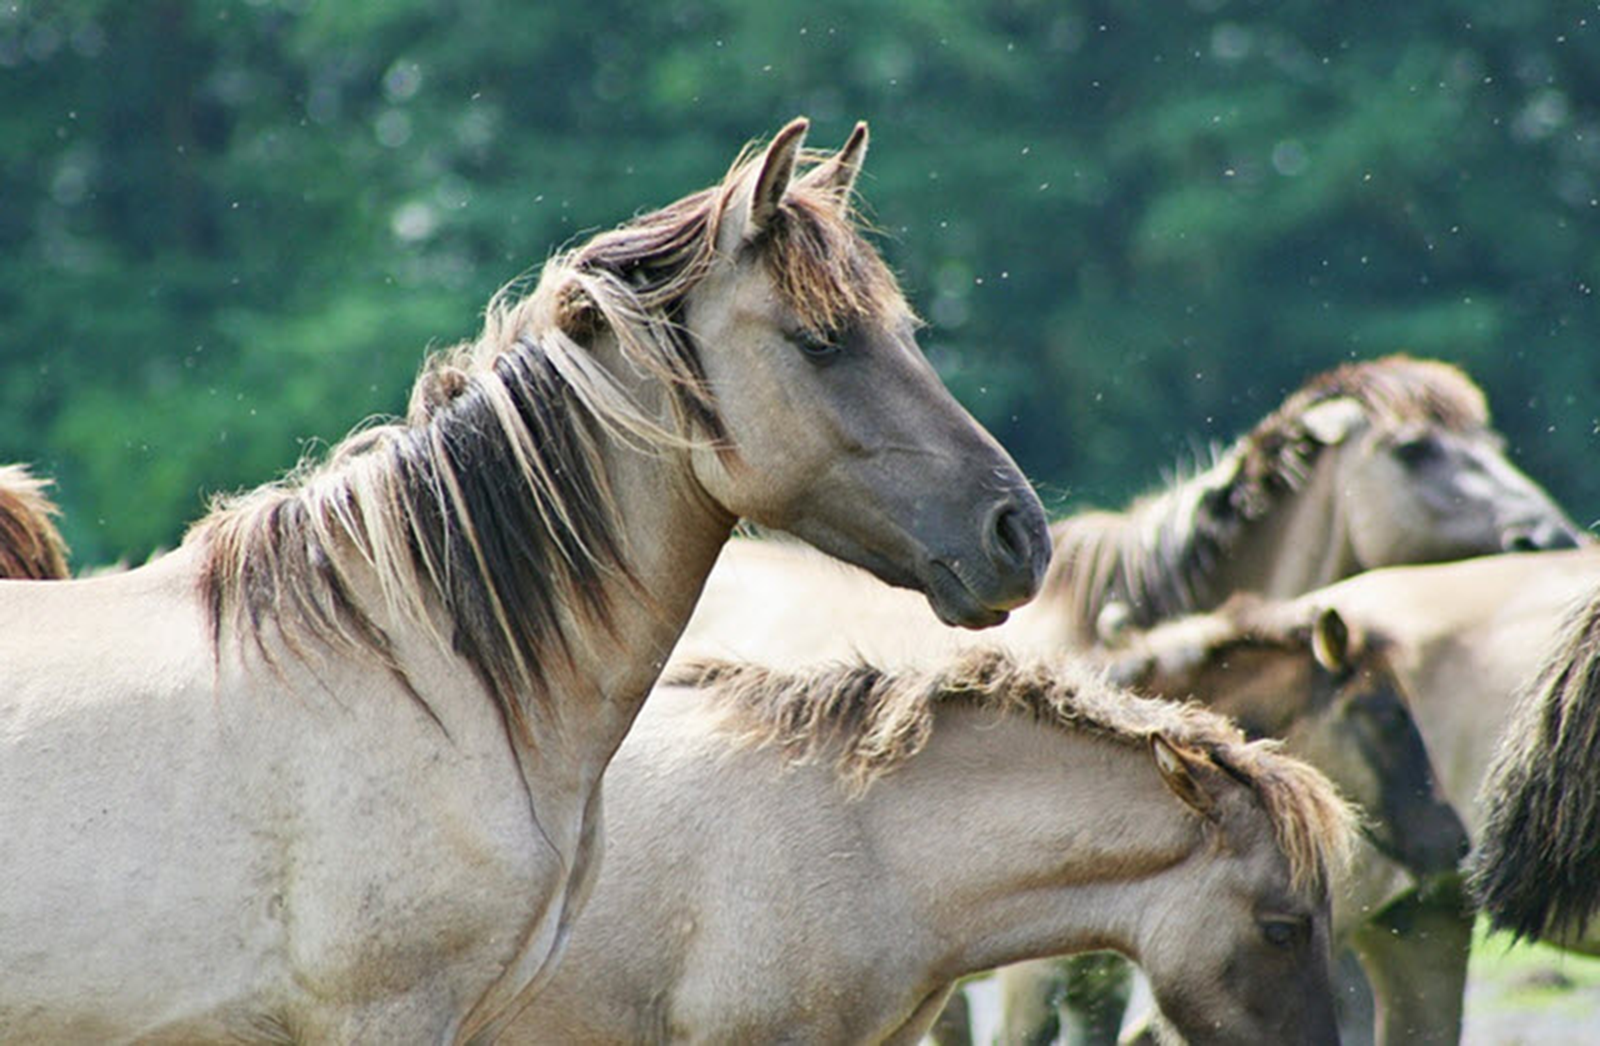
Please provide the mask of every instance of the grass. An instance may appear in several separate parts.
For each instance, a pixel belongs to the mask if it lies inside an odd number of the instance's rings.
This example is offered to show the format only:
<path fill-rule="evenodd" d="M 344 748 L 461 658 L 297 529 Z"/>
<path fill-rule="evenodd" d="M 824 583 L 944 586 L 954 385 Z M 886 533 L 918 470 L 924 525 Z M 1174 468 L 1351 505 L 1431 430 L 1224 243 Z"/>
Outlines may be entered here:
<path fill-rule="evenodd" d="M 1521 943 L 1513 946 L 1506 935 L 1488 935 L 1481 919 L 1472 945 L 1463 1046 L 1533 1046 L 1576 1046 L 1600 1041 L 1600 959 L 1543 945 Z"/>

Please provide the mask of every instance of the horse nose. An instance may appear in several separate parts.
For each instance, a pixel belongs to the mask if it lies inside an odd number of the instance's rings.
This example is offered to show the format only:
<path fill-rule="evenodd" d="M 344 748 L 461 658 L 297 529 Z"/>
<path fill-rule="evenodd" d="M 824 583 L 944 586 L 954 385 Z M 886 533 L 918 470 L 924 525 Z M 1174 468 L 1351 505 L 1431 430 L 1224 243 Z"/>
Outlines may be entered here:
<path fill-rule="evenodd" d="M 1051 549 L 1048 532 L 1043 516 L 1037 506 L 1008 495 L 989 510 L 984 533 L 984 547 L 997 573 L 1023 588 L 1022 599 L 1029 598 L 1036 592 L 1049 563 Z"/>

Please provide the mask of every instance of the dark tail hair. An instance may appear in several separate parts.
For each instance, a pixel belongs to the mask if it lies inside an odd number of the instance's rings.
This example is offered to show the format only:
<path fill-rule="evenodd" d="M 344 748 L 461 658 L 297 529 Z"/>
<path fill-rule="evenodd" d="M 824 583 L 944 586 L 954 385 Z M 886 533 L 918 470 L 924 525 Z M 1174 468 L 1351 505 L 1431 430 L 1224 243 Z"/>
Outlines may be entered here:
<path fill-rule="evenodd" d="M 1529 939 L 1576 936 L 1600 906 L 1600 595 L 1598 591 L 1570 617 L 1530 686 L 1521 695 L 1483 786 L 1480 800 L 1487 810 L 1486 827 L 1469 862 L 1470 890 L 1495 927 Z"/>

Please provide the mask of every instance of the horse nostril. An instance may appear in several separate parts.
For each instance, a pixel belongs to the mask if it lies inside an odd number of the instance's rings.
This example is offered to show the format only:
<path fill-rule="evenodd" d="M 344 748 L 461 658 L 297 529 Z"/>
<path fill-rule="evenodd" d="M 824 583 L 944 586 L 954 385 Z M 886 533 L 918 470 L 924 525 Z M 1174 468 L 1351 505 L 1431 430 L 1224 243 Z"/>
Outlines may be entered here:
<path fill-rule="evenodd" d="M 1508 552 L 1528 552 L 1537 551 L 1540 547 L 1531 534 L 1524 532 L 1519 532 L 1508 535 L 1503 543 L 1504 550 Z"/>
<path fill-rule="evenodd" d="M 1019 508 L 1009 500 L 997 506 L 992 515 L 987 537 L 988 552 L 1010 569 L 1025 570 L 1029 568 L 1031 561 L 1031 553 L 1028 527 Z"/>
<path fill-rule="evenodd" d="M 1504 535 L 1502 543 L 1503 550 L 1509 552 L 1526 552 L 1574 548 L 1578 546 L 1577 537 L 1568 528 L 1555 526 L 1533 528 L 1519 528 L 1508 532 Z"/>

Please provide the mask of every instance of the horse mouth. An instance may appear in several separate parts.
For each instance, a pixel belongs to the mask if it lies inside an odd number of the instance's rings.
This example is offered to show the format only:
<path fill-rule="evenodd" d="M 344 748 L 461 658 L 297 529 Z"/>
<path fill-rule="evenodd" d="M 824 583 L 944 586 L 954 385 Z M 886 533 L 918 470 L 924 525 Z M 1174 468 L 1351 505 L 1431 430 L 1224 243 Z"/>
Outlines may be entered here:
<path fill-rule="evenodd" d="M 929 604 L 940 621 L 947 625 L 977 630 L 995 626 L 1008 619 L 1008 611 L 988 606 L 947 564 L 933 560 L 929 566 L 925 589 Z"/>

